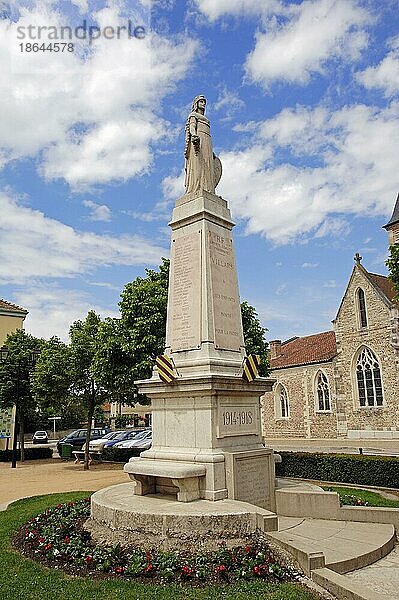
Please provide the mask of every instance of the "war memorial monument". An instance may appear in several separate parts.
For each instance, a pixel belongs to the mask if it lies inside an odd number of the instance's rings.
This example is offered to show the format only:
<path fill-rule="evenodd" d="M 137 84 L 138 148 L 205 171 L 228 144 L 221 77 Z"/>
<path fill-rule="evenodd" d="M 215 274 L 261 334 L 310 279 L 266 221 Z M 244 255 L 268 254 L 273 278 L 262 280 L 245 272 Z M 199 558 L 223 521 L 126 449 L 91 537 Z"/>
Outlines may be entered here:
<path fill-rule="evenodd" d="M 153 443 L 151 449 L 132 459 L 123 468 L 132 481 L 96 492 L 92 498 L 92 516 L 88 526 L 98 539 L 159 543 L 166 547 L 178 546 L 180 541 L 229 539 L 236 540 L 260 528 L 265 531 L 278 529 L 275 511 L 275 477 L 273 451 L 263 446 L 261 432 L 260 397 L 272 388 L 273 380 L 257 377 L 250 381 L 242 375 L 246 359 L 232 231 L 234 225 L 226 200 L 214 193 L 222 174 L 221 161 L 214 155 L 209 121 L 205 114 L 206 98 L 197 95 L 187 120 L 185 134 L 185 194 L 177 200 L 171 220 L 171 258 L 165 354 L 158 360 L 151 379 L 137 382 L 140 392 L 151 398 L 153 415 Z"/>

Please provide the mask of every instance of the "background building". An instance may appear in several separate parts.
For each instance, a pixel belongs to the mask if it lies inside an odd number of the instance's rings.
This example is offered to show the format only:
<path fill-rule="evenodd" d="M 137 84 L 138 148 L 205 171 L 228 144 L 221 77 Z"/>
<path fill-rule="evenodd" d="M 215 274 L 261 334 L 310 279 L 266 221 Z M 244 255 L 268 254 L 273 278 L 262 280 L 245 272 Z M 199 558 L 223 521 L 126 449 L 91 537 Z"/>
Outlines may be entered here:
<path fill-rule="evenodd" d="M 8 334 L 23 328 L 23 323 L 28 311 L 27 311 L 20 307 L 10 303 L 0 298 L 0 347 L 4 345 L 6 339 Z M 7 409 L 5 410 L 0 410 L 0 449 L 3 449 L 9 446 L 12 431 L 15 409 Z"/>
<path fill-rule="evenodd" d="M 277 340 L 271 342 L 271 358 L 272 376 L 277 380 L 272 392 L 266 394 L 262 400 L 263 431 L 266 438 L 296 437 L 311 438 L 357 438 L 399 439 L 399 305 L 394 299 L 396 294 L 392 282 L 385 276 L 368 272 L 361 263 L 361 258 L 358 254 L 354 257 L 356 262 L 336 317 L 333 322 L 334 330 L 300 338 L 296 337 L 284 342 Z M 386 227 L 390 244 L 399 243 L 399 195 L 392 217 Z"/>
<path fill-rule="evenodd" d="M 20 307 L 4 300 L 0 299 L 0 346 L 3 345 L 8 334 L 13 332 L 19 329 L 23 329 L 23 323 L 28 313 L 29 312 Z"/>

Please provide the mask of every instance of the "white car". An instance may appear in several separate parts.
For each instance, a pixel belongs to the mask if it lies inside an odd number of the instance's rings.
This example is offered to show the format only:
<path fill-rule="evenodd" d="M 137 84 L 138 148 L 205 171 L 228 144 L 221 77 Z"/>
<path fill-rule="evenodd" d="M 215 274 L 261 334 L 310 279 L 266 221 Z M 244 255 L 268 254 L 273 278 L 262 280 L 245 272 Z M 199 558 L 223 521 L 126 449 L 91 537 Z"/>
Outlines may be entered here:
<path fill-rule="evenodd" d="M 98 439 L 90 441 L 89 446 L 89 451 L 92 452 L 99 452 L 101 453 L 103 449 L 105 444 L 119 435 L 125 431 L 123 430 L 120 430 L 116 431 L 112 431 L 107 434 L 104 436 Z"/>
<path fill-rule="evenodd" d="M 133 438 L 117 443 L 114 447 L 119 448 L 139 448 L 146 449 L 150 447 L 152 442 L 152 430 L 144 430 L 146 431 L 131 432 L 137 434 L 131 437 Z"/>

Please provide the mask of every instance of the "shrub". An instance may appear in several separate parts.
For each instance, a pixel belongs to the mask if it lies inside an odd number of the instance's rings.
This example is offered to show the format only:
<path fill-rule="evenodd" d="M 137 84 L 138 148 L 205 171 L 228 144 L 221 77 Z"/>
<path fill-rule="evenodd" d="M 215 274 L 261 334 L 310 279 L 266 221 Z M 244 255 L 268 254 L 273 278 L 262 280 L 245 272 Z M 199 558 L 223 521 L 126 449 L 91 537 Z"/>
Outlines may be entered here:
<path fill-rule="evenodd" d="M 41 447 L 37 448 L 25 448 L 25 460 L 30 460 L 45 459 L 52 458 L 53 452 L 52 448 Z M 12 458 L 12 450 L 0 450 L 0 462 L 11 462 Z M 17 450 L 17 460 L 20 461 L 20 450 Z"/>
<path fill-rule="evenodd" d="M 144 449 L 126 448 L 107 447 L 103 449 L 102 455 L 102 459 L 105 461 L 119 462 L 124 463 L 128 462 L 131 457 L 138 456 Z"/>
<path fill-rule="evenodd" d="M 276 476 L 293 477 L 325 481 L 349 483 L 364 485 L 399 488 L 399 458 L 382 456 L 348 455 L 313 453 L 278 452 L 282 458 L 282 462 L 276 464 Z"/>

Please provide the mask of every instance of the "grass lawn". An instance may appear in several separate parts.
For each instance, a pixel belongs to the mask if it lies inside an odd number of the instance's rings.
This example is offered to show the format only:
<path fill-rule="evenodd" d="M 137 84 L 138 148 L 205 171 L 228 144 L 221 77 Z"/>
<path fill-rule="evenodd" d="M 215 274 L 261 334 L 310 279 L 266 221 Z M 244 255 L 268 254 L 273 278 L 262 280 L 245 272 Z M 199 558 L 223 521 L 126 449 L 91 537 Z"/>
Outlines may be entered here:
<path fill-rule="evenodd" d="M 371 491 L 362 489 L 345 487 L 329 486 L 322 486 L 323 490 L 333 491 L 338 493 L 341 499 L 343 496 L 348 495 L 355 496 L 368 503 L 368 506 L 377 507 L 399 508 L 399 500 L 392 500 L 386 499 L 376 492 Z"/>
<path fill-rule="evenodd" d="M 0 553 L 1 558 L 0 579 L 0 600 L 201 600 L 205 599 L 258 600 L 320 600 L 318 595 L 298 585 L 287 583 L 276 585 L 267 585 L 259 581 L 253 582 L 243 582 L 232 585 L 221 585 L 203 588 L 196 588 L 180 585 L 157 586 L 120 580 L 92 580 L 88 578 L 72 578 L 55 569 L 49 569 L 39 564 L 21 557 L 11 546 L 11 539 L 16 531 L 33 516 L 56 504 L 87 497 L 92 492 L 72 492 L 74 493 L 54 494 L 20 500 L 10 505 L 6 511 L 0 513 Z"/>

